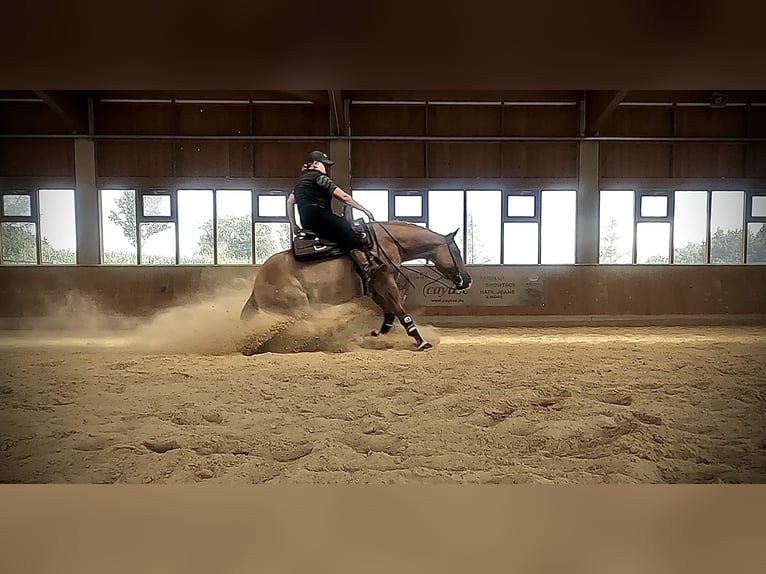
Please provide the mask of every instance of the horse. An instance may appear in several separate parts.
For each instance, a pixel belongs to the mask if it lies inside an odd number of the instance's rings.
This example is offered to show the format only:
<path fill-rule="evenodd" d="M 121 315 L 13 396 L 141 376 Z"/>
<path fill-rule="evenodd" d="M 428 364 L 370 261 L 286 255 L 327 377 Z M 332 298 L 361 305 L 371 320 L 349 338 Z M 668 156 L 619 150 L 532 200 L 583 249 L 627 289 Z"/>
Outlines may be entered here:
<path fill-rule="evenodd" d="M 439 275 L 453 285 L 456 290 L 466 290 L 471 287 L 472 280 L 455 242 L 456 231 L 443 235 L 411 223 L 399 221 L 369 222 L 357 219 L 355 230 L 363 237 L 368 237 L 369 253 L 384 264 L 369 282 L 369 290 L 365 291 L 361 275 L 347 252 L 335 249 L 312 260 L 298 260 L 295 247 L 272 255 L 263 264 L 254 281 L 253 289 L 240 314 L 240 320 L 249 320 L 260 310 L 295 316 L 301 315 L 315 305 L 340 305 L 362 296 L 369 296 L 384 314 L 380 328 L 371 332 L 374 337 L 385 335 L 391 331 L 397 318 L 420 352 L 429 349 L 432 345 L 423 339 L 412 317 L 405 308 L 405 291 L 399 287 L 402 280 L 412 283 L 403 272 L 402 263 L 423 258 L 431 262 Z M 324 249 L 333 245 L 304 230 L 319 245 Z"/>

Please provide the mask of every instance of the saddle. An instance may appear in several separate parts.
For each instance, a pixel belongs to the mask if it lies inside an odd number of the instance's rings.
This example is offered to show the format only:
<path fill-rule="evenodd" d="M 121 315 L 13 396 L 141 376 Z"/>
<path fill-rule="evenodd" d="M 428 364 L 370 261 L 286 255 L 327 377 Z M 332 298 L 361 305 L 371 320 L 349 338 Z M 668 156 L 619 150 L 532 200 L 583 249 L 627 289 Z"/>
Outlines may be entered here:
<path fill-rule="evenodd" d="M 312 261 L 337 257 L 348 254 L 348 249 L 341 247 L 335 243 L 320 237 L 312 231 L 304 229 L 300 234 L 293 238 L 292 249 L 295 259 L 299 261 Z M 352 222 L 352 227 L 354 231 L 360 238 L 365 248 L 369 250 L 373 247 L 372 237 L 369 230 L 368 225 L 363 219 L 357 219 Z"/>

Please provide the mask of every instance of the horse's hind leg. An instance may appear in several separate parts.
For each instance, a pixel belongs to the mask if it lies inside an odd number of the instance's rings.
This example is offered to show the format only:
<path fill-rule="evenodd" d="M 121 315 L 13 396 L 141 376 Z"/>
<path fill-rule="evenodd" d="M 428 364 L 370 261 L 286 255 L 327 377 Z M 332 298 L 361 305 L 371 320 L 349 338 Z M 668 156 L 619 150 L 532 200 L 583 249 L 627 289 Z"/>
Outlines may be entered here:
<path fill-rule="evenodd" d="M 372 300 L 379 306 L 380 306 L 384 313 L 382 325 L 378 331 L 372 330 L 371 335 L 375 337 L 389 333 L 393 327 L 396 316 L 394 312 L 389 310 L 387 306 L 386 301 L 377 291 L 372 291 Z"/>
<path fill-rule="evenodd" d="M 417 350 L 425 350 L 433 347 L 430 343 L 426 342 L 422 337 L 412 317 L 409 315 L 404 307 L 402 294 L 399 289 L 393 275 L 387 274 L 374 283 L 374 288 L 376 293 L 382 302 L 382 306 L 385 313 L 389 313 L 398 318 L 408 335 L 414 338 L 417 346 Z"/>
<path fill-rule="evenodd" d="M 240 314 L 240 320 L 246 321 L 250 319 L 258 312 L 259 308 L 257 302 L 255 298 L 255 293 L 251 293 L 249 298 L 243 307 Z"/>

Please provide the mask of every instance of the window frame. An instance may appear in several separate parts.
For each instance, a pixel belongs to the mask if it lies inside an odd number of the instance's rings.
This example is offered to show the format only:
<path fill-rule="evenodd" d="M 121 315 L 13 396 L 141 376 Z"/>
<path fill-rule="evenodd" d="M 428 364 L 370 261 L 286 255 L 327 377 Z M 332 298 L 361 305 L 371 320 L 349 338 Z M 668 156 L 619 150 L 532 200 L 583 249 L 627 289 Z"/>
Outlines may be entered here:
<path fill-rule="evenodd" d="M 637 263 L 638 255 L 637 250 L 638 242 L 637 232 L 639 223 L 670 223 L 670 228 L 668 246 L 668 265 L 674 264 L 674 253 L 673 244 L 674 234 L 675 190 L 645 188 L 634 190 L 634 211 L 633 234 L 633 245 L 632 264 L 641 265 L 650 265 L 650 263 Z M 641 201 L 643 197 L 665 197 L 667 201 L 667 205 L 666 216 L 641 216 Z"/>
<path fill-rule="evenodd" d="M 252 212 L 252 230 L 251 228 L 252 258 L 251 262 L 254 266 L 263 264 L 257 261 L 256 225 L 260 223 L 290 223 L 287 213 L 288 208 L 286 203 L 290 190 L 266 189 L 259 189 L 255 188 L 251 190 Z M 261 216 L 259 200 L 261 196 L 268 197 L 283 197 L 285 201 L 285 216 Z M 214 240 L 215 248 L 215 253 L 217 253 L 217 235 Z"/>
<path fill-rule="evenodd" d="M 766 224 L 766 215 L 762 216 L 753 216 L 753 202 L 755 197 L 762 197 L 766 198 L 766 189 L 756 189 L 745 190 L 745 203 L 743 229 L 743 264 L 761 265 L 765 264 L 760 262 L 756 263 L 748 263 L 748 256 L 749 225 L 752 223 L 759 223 Z"/>
<path fill-rule="evenodd" d="M 500 265 L 541 265 L 541 252 L 542 234 L 541 215 L 541 189 L 531 190 L 507 190 L 502 190 L 501 210 Z M 522 264 L 505 262 L 505 231 L 507 223 L 537 223 L 537 252 L 536 263 Z M 534 212 L 532 216 L 512 216 L 508 215 L 508 197 L 534 197 Z"/>
<path fill-rule="evenodd" d="M 178 189 L 174 188 L 170 189 L 164 188 L 147 188 L 135 190 L 136 216 L 137 260 L 137 266 L 142 265 L 142 245 L 140 229 L 142 224 L 147 223 L 172 223 L 174 227 L 175 244 L 174 265 L 179 265 L 180 257 L 180 244 L 177 203 L 177 195 Z M 170 216 L 152 216 L 144 214 L 144 197 L 170 197 Z"/>
<path fill-rule="evenodd" d="M 15 187 L 13 188 L 0 190 L 0 225 L 3 223 L 31 223 L 35 225 L 35 240 L 36 258 L 35 265 L 42 265 L 42 238 L 40 230 L 40 222 L 39 199 L 38 195 L 39 189 L 28 187 Z M 4 198 L 7 196 L 28 196 L 30 199 L 30 216 L 20 216 L 6 215 L 4 212 Z M 6 263 L 3 258 L 2 239 L 2 234 L 0 234 L 0 265 L 9 265 L 7 266 L 22 265 L 17 263 Z"/>
<path fill-rule="evenodd" d="M 409 190 L 405 191 L 388 189 L 389 197 L 389 219 L 413 223 L 423 223 L 428 227 L 428 194 L 429 190 Z M 421 216 L 402 216 L 396 215 L 395 207 L 396 203 L 396 197 L 419 197 L 421 202 Z"/>

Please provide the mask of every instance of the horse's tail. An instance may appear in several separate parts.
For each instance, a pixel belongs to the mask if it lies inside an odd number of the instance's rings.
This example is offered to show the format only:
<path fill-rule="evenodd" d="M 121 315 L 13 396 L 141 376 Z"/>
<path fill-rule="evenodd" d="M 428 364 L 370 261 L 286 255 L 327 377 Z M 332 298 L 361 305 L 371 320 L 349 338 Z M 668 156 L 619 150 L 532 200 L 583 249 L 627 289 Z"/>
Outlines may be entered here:
<path fill-rule="evenodd" d="M 240 316 L 240 320 L 248 320 L 254 316 L 259 310 L 259 307 L 253 291 L 245 304 L 241 312 Z"/>

